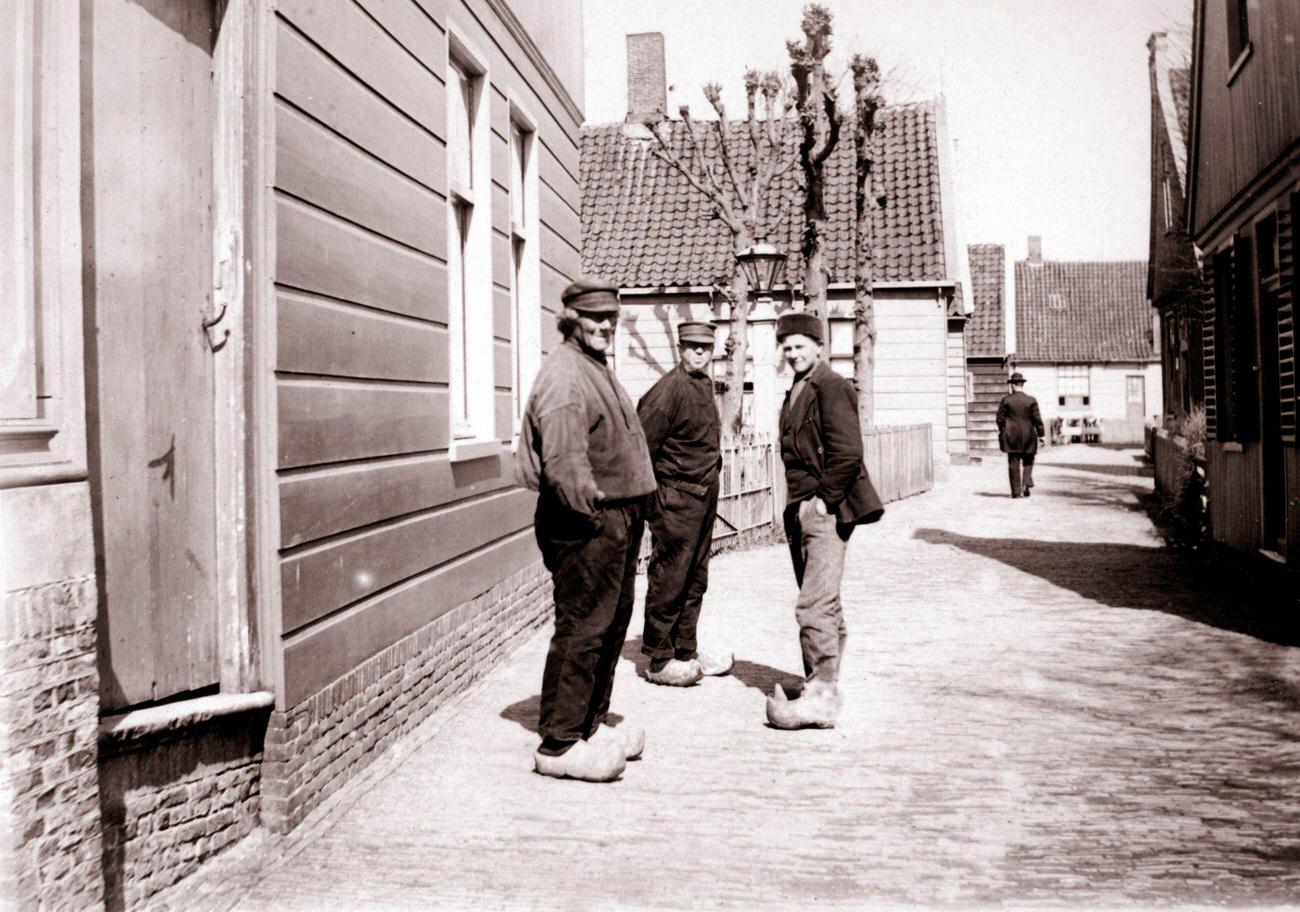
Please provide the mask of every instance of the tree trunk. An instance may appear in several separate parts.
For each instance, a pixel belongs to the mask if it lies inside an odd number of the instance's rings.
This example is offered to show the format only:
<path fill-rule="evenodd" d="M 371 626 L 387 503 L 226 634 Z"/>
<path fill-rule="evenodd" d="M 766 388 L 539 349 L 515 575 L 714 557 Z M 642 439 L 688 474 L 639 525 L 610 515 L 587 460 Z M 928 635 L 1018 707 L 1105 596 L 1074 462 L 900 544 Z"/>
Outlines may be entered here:
<path fill-rule="evenodd" d="M 874 426 L 874 376 L 875 346 L 877 334 L 873 288 L 873 241 L 872 222 L 875 205 L 872 183 L 873 162 L 870 146 L 876 117 L 881 101 L 877 92 L 879 73 L 875 59 L 855 54 L 851 64 L 855 94 L 855 118 L 854 129 L 855 151 L 855 291 L 853 345 L 853 371 L 858 393 L 858 412 L 860 425 L 863 429 Z"/>
<path fill-rule="evenodd" d="M 747 281 L 743 272 L 738 266 L 734 266 L 729 288 L 730 306 L 729 332 L 725 348 L 727 354 L 726 385 L 720 410 L 722 433 L 738 433 L 742 430 L 743 416 L 744 381 L 748 359 L 748 322 L 751 306 Z M 753 244 L 751 235 L 745 233 L 734 236 L 734 250 L 738 252 Z"/>

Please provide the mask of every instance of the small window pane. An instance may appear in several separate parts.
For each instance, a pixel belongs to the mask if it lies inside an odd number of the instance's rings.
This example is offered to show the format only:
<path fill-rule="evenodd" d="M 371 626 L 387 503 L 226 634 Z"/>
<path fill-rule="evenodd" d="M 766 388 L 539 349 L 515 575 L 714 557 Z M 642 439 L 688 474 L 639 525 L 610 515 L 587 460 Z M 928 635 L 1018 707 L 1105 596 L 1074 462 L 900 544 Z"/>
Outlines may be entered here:
<path fill-rule="evenodd" d="M 473 100 L 473 79 L 457 65 L 453 64 L 448 71 L 448 89 L 447 94 L 449 126 L 448 148 L 449 170 L 452 180 L 468 191 L 473 188 L 473 150 L 472 146 Z"/>

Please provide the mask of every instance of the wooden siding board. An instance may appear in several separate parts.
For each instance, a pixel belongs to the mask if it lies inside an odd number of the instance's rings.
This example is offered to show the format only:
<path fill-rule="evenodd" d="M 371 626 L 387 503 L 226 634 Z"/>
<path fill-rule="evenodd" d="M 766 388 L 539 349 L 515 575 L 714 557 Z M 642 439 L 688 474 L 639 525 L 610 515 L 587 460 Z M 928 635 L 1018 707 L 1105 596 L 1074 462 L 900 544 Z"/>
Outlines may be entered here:
<path fill-rule="evenodd" d="M 497 339 L 512 340 L 512 300 L 511 293 L 495 287 L 493 297 L 493 334 Z"/>
<path fill-rule="evenodd" d="M 277 369 L 283 371 L 365 379 L 381 379 L 448 383 L 448 337 L 445 328 L 282 290 L 277 297 Z"/>
<path fill-rule="evenodd" d="M 504 288 L 510 288 L 511 284 L 512 262 L 511 242 L 510 238 L 494 231 L 492 235 L 491 251 L 492 259 L 491 265 L 494 282 Z"/>
<path fill-rule="evenodd" d="M 569 205 L 578 215 L 578 207 L 581 196 L 579 182 L 575 174 L 568 171 L 544 138 L 540 145 L 540 153 L 538 157 L 539 181 L 547 186 L 561 199 L 571 201 Z"/>
<path fill-rule="evenodd" d="M 581 233 L 581 224 L 579 218 L 565 201 L 552 188 L 545 184 L 540 184 L 541 220 L 544 225 L 561 237 L 568 239 L 574 244 L 580 243 Z"/>
<path fill-rule="evenodd" d="M 353 0 L 279 0 L 276 11 L 375 92 L 433 134 L 445 139 L 445 112 L 440 84 L 437 78 L 408 54 Z"/>
<path fill-rule="evenodd" d="M 277 203 L 277 281 L 294 287 L 396 313 L 443 323 L 447 322 L 447 282 L 445 264 L 378 237 L 296 201 L 282 196 Z"/>
<path fill-rule="evenodd" d="M 381 27 L 417 61 L 440 80 L 445 81 L 446 46 L 444 29 L 432 19 L 428 13 L 412 0 L 355 0 Z"/>
<path fill-rule="evenodd" d="M 486 591 L 492 584 L 540 559 L 531 534 L 523 531 L 455 563 L 380 594 L 310 629 L 285 644 L 284 661 L 286 702 L 295 705 L 389 645 L 423 627 L 455 607 Z"/>
<path fill-rule="evenodd" d="M 511 440 L 516 432 L 514 418 L 514 400 L 512 391 L 497 391 L 494 402 L 495 412 L 494 416 L 496 435 L 503 440 Z"/>
<path fill-rule="evenodd" d="M 284 22 L 279 21 L 277 33 L 276 92 L 281 97 L 384 162 L 431 189 L 438 190 L 446 186 L 444 143 L 389 105 L 362 81 L 327 57 Z"/>
<path fill-rule="evenodd" d="M 283 468 L 440 449 L 449 445 L 449 409 L 447 389 L 412 386 L 384 386 L 326 381 L 293 381 L 281 379 L 278 385 L 279 445 L 279 468 Z"/>
<path fill-rule="evenodd" d="M 531 525 L 535 498 L 529 491 L 512 490 L 379 526 L 285 559 L 281 565 L 281 587 L 284 610 L 283 631 L 289 633 L 354 602 Z"/>
<path fill-rule="evenodd" d="M 557 272 L 567 277 L 575 277 L 581 273 L 581 256 L 576 244 L 579 238 L 577 234 L 570 238 L 565 238 L 559 234 L 543 219 L 541 236 L 540 259 L 544 266 L 549 266 Z"/>
<path fill-rule="evenodd" d="M 494 73 L 491 88 L 489 111 L 491 129 L 500 142 L 505 143 L 510 131 L 510 107 L 506 91 L 503 87 L 498 75 Z M 497 174 L 494 167 L 493 174 Z"/>
<path fill-rule="evenodd" d="M 503 389 L 507 391 L 512 390 L 513 376 L 513 347 L 509 341 L 494 340 L 493 349 L 493 366 L 494 384 L 498 390 Z"/>
<path fill-rule="evenodd" d="M 508 452 L 498 457 L 457 464 L 451 463 L 446 454 L 426 455 L 330 468 L 282 478 L 279 484 L 281 547 L 295 547 L 337 533 L 507 487 L 513 484 L 513 460 Z"/>
<path fill-rule="evenodd" d="M 509 236 L 511 231 L 511 205 L 508 191 L 494 182 L 491 195 L 492 228 L 504 235 Z M 504 280 L 498 276 L 498 280 L 509 285 L 508 275 Z"/>
<path fill-rule="evenodd" d="M 438 258 L 447 256 L 445 200 L 427 188 L 361 152 L 294 109 L 281 104 L 277 112 L 276 183 L 282 190 L 377 233 Z M 437 157 L 442 157 L 442 149 L 434 142 L 429 150 Z"/>

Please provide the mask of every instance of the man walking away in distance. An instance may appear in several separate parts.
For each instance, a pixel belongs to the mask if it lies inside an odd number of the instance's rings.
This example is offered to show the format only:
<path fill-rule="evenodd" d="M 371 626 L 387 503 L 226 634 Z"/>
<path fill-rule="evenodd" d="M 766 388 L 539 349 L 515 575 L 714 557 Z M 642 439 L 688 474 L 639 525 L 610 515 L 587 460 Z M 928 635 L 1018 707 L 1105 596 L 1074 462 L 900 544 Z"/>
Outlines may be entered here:
<path fill-rule="evenodd" d="M 780 414 L 780 444 L 789 495 L 783 519 L 799 591 L 795 609 L 806 680 L 802 696 L 791 702 L 779 684 L 767 702 L 767 719 L 777 729 L 834 728 L 842 704 L 838 683 L 846 636 L 840 592 L 847 543 L 855 525 L 878 521 L 885 512 L 863 462 L 863 444 L 858 420 L 856 391 L 850 382 L 836 373 L 822 356 L 822 323 L 816 314 L 789 311 L 778 318 L 777 337 L 795 377 Z"/>
<path fill-rule="evenodd" d="M 731 670 L 733 655 L 710 656 L 697 650 L 697 625 L 708 580 L 708 570 L 719 492 L 721 422 L 714 397 L 711 369 L 715 343 L 715 326 L 705 322 L 682 322 L 677 328 L 680 362 L 656 382 L 637 404 L 659 490 L 648 518 L 653 544 L 645 605 L 642 650 L 651 660 L 646 678 L 652 683 L 673 686 L 690 686 L 706 675 L 722 675 Z"/>
<path fill-rule="evenodd" d="M 1010 486 L 1012 498 L 1029 497 L 1033 484 L 1033 467 L 1039 439 L 1046 434 L 1036 399 L 1023 392 L 1026 379 L 1018 370 L 1009 377 L 1011 392 L 1000 401 L 996 415 L 999 437 L 1000 449 L 1007 454 Z"/>

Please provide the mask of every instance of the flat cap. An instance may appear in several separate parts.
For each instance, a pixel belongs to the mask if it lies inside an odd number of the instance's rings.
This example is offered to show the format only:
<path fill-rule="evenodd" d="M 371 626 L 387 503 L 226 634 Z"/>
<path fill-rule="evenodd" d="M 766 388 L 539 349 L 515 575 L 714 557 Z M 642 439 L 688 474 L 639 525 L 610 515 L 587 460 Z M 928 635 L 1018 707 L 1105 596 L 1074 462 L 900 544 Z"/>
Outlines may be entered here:
<path fill-rule="evenodd" d="M 590 313 L 616 313 L 619 309 L 618 291 L 617 287 L 593 278 L 584 277 L 568 285 L 561 294 L 562 303 L 569 308 Z"/>
<path fill-rule="evenodd" d="M 700 321 L 685 321 L 677 325 L 677 332 L 679 344 L 685 342 L 694 342 L 714 344 L 716 328 L 713 323 Z"/>
<path fill-rule="evenodd" d="M 823 343 L 823 334 L 822 323 L 819 317 L 813 313 L 792 311 L 781 314 L 778 318 L 776 330 L 776 336 L 779 341 L 790 335 L 797 334 L 806 336 L 819 343 Z"/>

